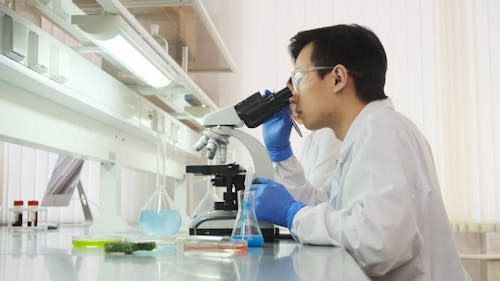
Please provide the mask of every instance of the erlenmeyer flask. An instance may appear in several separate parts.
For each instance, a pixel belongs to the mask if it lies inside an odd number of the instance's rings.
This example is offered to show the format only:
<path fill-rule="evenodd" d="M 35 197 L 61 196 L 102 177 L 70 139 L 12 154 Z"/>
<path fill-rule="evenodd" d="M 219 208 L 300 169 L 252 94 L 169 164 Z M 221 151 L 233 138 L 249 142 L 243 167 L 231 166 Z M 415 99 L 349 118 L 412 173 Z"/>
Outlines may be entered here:
<path fill-rule="evenodd" d="M 142 209 L 139 218 L 139 225 L 141 230 L 145 235 L 154 236 L 174 236 L 179 230 L 181 223 L 181 218 L 179 213 L 176 209 L 166 190 L 165 183 L 166 166 L 165 163 L 165 139 L 163 135 L 158 134 L 157 169 L 156 186 L 155 190 Z"/>
<path fill-rule="evenodd" d="M 207 176 L 207 191 L 195 210 L 192 216 L 192 218 L 196 218 L 196 217 L 201 215 L 208 214 L 214 211 L 215 202 L 217 202 L 222 201 L 218 195 L 215 186 L 212 185 L 210 180 Z"/>
<path fill-rule="evenodd" d="M 260 246 L 263 242 L 263 238 L 256 216 L 254 206 L 255 192 L 250 190 L 238 190 L 238 211 L 235 223 L 233 229 L 231 237 L 234 240 L 246 240 L 249 247 L 256 247 Z"/>

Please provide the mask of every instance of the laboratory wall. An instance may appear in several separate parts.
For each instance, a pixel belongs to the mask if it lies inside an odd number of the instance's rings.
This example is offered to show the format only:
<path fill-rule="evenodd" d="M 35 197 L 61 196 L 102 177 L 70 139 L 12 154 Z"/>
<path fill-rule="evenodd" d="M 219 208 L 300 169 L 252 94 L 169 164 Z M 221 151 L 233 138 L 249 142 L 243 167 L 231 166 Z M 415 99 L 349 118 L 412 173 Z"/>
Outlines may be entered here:
<path fill-rule="evenodd" d="M 196 74 L 196 81 L 203 85 L 208 85 L 221 106 L 232 105 L 253 93 L 265 89 L 281 89 L 294 68 L 287 49 L 290 37 L 302 30 L 342 23 L 357 23 L 372 29 L 380 38 L 386 50 L 388 61 L 386 93 L 394 102 L 396 110 L 409 117 L 425 135 L 432 149 L 448 214 L 455 230 L 460 231 L 498 231 L 500 218 L 500 192 L 497 192 L 500 180 L 500 115 L 496 109 L 500 107 L 500 85 L 496 82 L 500 77 L 500 55 L 496 50 L 500 50 L 500 0 L 404 0 L 400 1 L 382 0 L 378 1 L 362 0 L 298 0 L 294 1 L 264 0 L 243 1 L 203 0 L 238 65 L 238 72 L 234 74 Z M 300 156 L 302 139 L 292 132 L 292 146 L 295 154 Z M 238 162 L 250 163 L 248 153 L 238 147 Z M 261 139 L 261 129 L 252 129 L 250 133 Z"/>

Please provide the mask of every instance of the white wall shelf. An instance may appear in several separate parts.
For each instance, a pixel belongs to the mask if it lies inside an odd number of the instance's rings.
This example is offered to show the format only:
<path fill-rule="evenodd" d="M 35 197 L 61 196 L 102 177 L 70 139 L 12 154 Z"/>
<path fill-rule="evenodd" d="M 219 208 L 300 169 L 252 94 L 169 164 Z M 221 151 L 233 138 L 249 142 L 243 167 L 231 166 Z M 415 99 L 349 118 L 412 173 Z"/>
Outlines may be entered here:
<path fill-rule="evenodd" d="M 84 47 L 79 49 L 86 53 L 94 43 L 86 33 L 71 22 L 71 15 L 113 14 L 118 15 L 124 19 L 130 27 L 140 38 L 137 44 L 157 62 L 164 65 L 164 69 L 173 74 L 175 81 L 168 87 L 156 89 L 145 85 L 139 81 L 118 63 L 108 54 L 97 49 L 100 55 L 105 61 L 102 67 L 105 71 L 128 85 L 133 90 L 145 96 L 153 103 L 196 131 L 201 131 L 200 121 L 203 116 L 219 108 L 193 81 L 181 66 L 182 62 L 181 48 L 186 45 L 189 51 L 187 67 L 188 72 L 213 71 L 235 71 L 235 64 L 233 60 L 203 6 L 200 1 L 168 1 L 164 0 L 144 1 L 120 1 L 116 0 L 82 1 L 77 0 L 56 6 L 40 0 L 27 0 L 31 5 L 37 8 L 40 13 L 56 24 L 63 30 L 78 40 Z M 160 35 L 167 39 L 170 45 L 168 54 L 149 33 L 150 24 L 158 24 L 160 28 Z M 193 106 L 185 102 L 185 96 L 193 97 L 201 106 Z"/>
<path fill-rule="evenodd" d="M 103 71 L 70 48 L 47 35 L 44 31 L 0 5 L 0 12 L 12 17 L 17 22 L 21 24 L 64 54 L 64 63 L 70 67 L 65 81 L 59 81 L 50 76 L 50 70 L 46 73 L 40 73 L 28 67 L 27 60 L 17 62 L 0 53 L 0 139 L 54 151 L 76 154 L 89 159 L 114 162 L 143 171 L 156 172 L 156 136 L 153 130 L 152 115 L 158 115 L 168 134 L 171 130 L 176 132 L 177 157 L 169 170 L 169 176 L 180 179 L 184 176 L 184 167 L 189 158 L 198 158 L 200 154 L 193 151 L 192 146 L 198 137 L 198 133 L 165 112 L 134 91 Z M 54 56 L 52 52 L 47 53 L 38 53 L 38 57 Z"/>

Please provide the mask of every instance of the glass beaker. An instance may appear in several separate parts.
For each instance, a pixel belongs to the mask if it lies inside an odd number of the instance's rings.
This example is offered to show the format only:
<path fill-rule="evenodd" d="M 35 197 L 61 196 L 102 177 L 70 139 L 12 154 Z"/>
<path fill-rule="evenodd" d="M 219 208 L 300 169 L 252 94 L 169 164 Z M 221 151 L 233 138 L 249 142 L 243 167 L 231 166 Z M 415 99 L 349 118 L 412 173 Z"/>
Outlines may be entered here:
<path fill-rule="evenodd" d="M 173 236 L 177 234 L 181 224 L 181 218 L 179 213 L 176 209 L 166 190 L 165 181 L 166 172 L 165 155 L 165 139 L 163 135 L 158 134 L 157 155 L 157 168 L 156 187 L 154 192 L 150 197 L 142 209 L 139 218 L 139 224 L 141 232 L 149 236 Z"/>
<path fill-rule="evenodd" d="M 207 177 L 207 191 L 202 199 L 196 208 L 192 216 L 192 218 L 196 218 L 196 217 L 204 214 L 208 214 L 214 211 L 215 202 L 219 202 L 222 201 L 216 191 L 216 187 L 212 185 L 209 177 Z"/>
<path fill-rule="evenodd" d="M 256 217 L 254 205 L 255 196 L 255 192 L 250 190 L 238 190 L 238 211 L 235 223 L 233 229 L 231 237 L 234 240 L 246 240 L 249 247 L 259 247 L 264 242 L 263 237 Z"/>

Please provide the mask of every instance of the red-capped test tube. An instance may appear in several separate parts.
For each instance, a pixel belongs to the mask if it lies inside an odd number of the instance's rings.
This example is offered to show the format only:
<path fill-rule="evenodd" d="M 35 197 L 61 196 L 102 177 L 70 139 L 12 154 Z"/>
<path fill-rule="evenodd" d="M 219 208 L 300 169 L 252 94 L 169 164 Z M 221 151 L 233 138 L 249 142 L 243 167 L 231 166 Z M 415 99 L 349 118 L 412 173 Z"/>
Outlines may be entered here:
<path fill-rule="evenodd" d="M 38 215 L 38 201 L 34 200 L 30 200 L 32 201 L 28 201 L 28 217 L 27 226 L 37 227 Z"/>
<path fill-rule="evenodd" d="M 15 200 L 14 202 L 13 215 L 12 226 L 17 227 L 15 226 L 21 227 L 23 222 L 23 204 L 24 204 L 22 200 Z"/>

